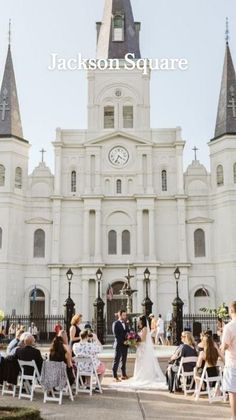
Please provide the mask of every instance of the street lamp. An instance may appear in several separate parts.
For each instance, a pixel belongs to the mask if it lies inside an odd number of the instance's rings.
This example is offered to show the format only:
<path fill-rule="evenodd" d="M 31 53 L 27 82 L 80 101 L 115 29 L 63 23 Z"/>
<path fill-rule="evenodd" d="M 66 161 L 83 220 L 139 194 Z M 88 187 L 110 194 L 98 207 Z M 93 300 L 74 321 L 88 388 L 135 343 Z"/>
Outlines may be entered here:
<path fill-rule="evenodd" d="M 104 308 L 105 304 L 102 299 L 100 295 L 100 283 L 102 278 L 102 274 L 103 274 L 100 268 L 96 271 L 96 275 L 98 286 L 98 295 L 93 305 L 94 307 L 94 314 L 95 328 L 97 335 L 98 338 L 101 343 L 104 344 Z"/>
<path fill-rule="evenodd" d="M 153 303 L 149 297 L 148 294 L 148 289 L 150 282 L 150 272 L 148 268 L 146 268 L 144 272 L 144 278 L 146 289 L 146 296 L 143 301 L 142 303 L 143 309 L 144 307 L 144 312 L 147 318 L 152 312 L 152 309 Z"/>
<path fill-rule="evenodd" d="M 173 344 L 178 346 L 181 342 L 181 335 L 183 328 L 183 307 L 184 303 L 183 302 L 179 296 L 179 292 L 178 285 L 180 278 L 181 273 L 180 272 L 179 268 L 177 267 L 174 272 L 174 276 L 176 281 L 176 297 L 173 302 L 172 304 L 173 308 L 173 319 L 172 317 L 173 323 L 172 327 L 173 335 Z"/>
<path fill-rule="evenodd" d="M 68 282 L 68 296 L 66 300 L 64 305 L 65 309 L 65 313 L 64 317 L 65 317 L 66 328 L 68 336 L 68 340 L 69 338 L 69 333 L 71 320 L 75 312 L 75 308 L 74 310 L 75 305 L 74 301 L 71 298 L 71 284 L 73 276 L 73 271 L 72 273 L 71 267 L 67 272 L 66 274 Z"/>

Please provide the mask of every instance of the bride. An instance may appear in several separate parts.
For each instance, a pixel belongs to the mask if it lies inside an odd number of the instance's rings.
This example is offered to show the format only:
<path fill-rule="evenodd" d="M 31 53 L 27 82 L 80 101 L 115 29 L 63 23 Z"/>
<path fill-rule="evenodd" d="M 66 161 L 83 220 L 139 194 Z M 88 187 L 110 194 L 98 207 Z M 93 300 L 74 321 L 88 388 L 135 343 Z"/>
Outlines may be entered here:
<path fill-rule="evenodd" d="M 119 388 L 144 389 L 167 389 L 165 377 L 160 367 L 157 359 L 155 355 L 151 334 L 148 322 L 146 316 L 142 315 L 139 319 L 138 325 L 140 329 L 140 334 L 141 342 L 138 343 L 133 377 L 123 382 L 112 386 Z"/>

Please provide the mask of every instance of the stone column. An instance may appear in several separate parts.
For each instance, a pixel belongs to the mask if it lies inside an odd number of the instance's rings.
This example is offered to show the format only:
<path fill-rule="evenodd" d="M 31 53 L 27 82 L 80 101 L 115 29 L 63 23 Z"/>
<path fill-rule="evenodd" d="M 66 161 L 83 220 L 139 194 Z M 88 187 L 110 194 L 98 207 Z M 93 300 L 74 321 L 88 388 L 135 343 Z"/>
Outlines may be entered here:
<path fill-rule="evenodd" d="M 155 232 L 154 215 L 154 211 L 153 209 L 149 209 L 149 259 L 151 260 L 155 260 Z"/>
<path fill-rule="evenodd" d="M 187 260 L 187 254 L 186 235 L 186 222 L 185 211 L 186 213 L 185 206 L 185 199 L 180 197 L 177 201 L 178 222 L 178 240 L 179 260 L 181 262 L 186 262 Z"/>
<path fill-rule="evenodd" d="M 86 278 L 82 279 L 82 310 L 83 320 L 84 322 L 91 321 L 89 318 L 89 279 L 84 279 Z"/>
<path fill-rule="evenodd" d="M 90 257 L 89 246 L 89 233 L 90 235 L 89 228 L 89 210 L 85 208 L 84 211 L 84 217 L 83 236 L 83 247 L 84 255 L 83 257 L 84 261 L 89 262 Z"/>
<path fill-rule="evenodd" d="M 52 214 L 53 214 L 52 235 L 52 263 L 59 263 L 60 259 L 60 240 L 61 220 L 61 199 L 59 198 L 54 198 L 53 203 L 53 209 Z"/>
<path fill-rule="evenodd" d="M 58 268 L 52 268 L 51 270 L 51 274 L 50 299 L 50 315 L 56 315 L 60 314 L 63 309 L 63 306 L 62 306 L 64 302 L 60 302 L 60 269 Z"/>
<path fill-rule="evenodd" d="M 56 133 L 56 143 L 58 144 L 55 144 L 55 174 L 54 183 L 55 181 L 54 188 L 54 195 L 61 195 L 61 156 L 62 152 L 61 133 L 61 129 L 59 128 L 57 128 Z"/>
<path fill-rule="evenodd" d="M 142 261 L 144 257 L 143 254 L 143 211 L 142 209 L 138 209 L 137 212 L 137 229 L 136 233 L 137 243 L 137 259 L 140 261 Z"/>
<path fill-rule="evenodd" d="M 95 262 L 101 262 L 102 254 L 101 235 L 101 210 L 99 209 L 96 210 L 95 227 Z"/>
<path fill-rule="evenodd" d="M 140 313 L 141 313 L 143 309 L 142 308 L 142 302 L 144 298 L 144 279 L 143 274 L 139 274 L 138 276 L 137 274 L 137 312 Z"/>
<path fill-rule="evenodd" d="M 176 159 L 177 177 L 177 194 L 184 194 L 184 190 L 183 175 L 183 146 L 181 145 L 177 145 L 176 148 Z"/>

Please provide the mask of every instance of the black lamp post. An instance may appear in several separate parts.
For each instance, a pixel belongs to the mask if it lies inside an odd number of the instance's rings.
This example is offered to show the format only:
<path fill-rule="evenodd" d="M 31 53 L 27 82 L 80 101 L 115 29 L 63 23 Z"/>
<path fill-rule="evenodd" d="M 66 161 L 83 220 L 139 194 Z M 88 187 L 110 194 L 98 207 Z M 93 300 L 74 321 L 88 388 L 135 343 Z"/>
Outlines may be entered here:
<path fill-rule="evenodd" d="M 180 277 L 180 271 L 178 267 L 177 267 L 174 273 L 174 275 L 176 282 L 176 297 L 173 302 L 172 304 L 173 308 L 173 320 L 172 318 L 173 324 L 172 326 L 173 330 L 173 344 L 178 346 L 181 342 L 181 335 L 183 328 L 183 307 L 184 303 L 183 302 L 179 296 L 178 284 Z"/>
<path fill-rule="evenodd" d="M 64 314 L 66 326 L 66 330 L 69 338 L 69 333 L 71 320 L 73 316 L 75 313 L 75 304 L 71 297 L 71 285 L 73 274 L 71 267 L 67 272 L 66 274 L 68 282 L 68 296 L 66 300 L 64 305 L 65 309 Z"/>
<path fill-rule="evenodd" d="M 94 314 L 95 328 L 97 335 L 98 338 L 101 343 L 104 344 L 104 308 L 105 304 L 102 299 L 100 295 L 100 287 L 102 275 L 102 272 L 100 268 L 99 268 L 96 273 L 97 280 L 98 286 L 98 295 L 93 305 L 94 307 Z"/>
<path fill-rule="evenodd" d="M 152 313 L 152 309 L 153 303 L 149 297 L 148 293 L 148 289 L 150 282 L 150 272 L 148 268 L 146 268 L 144 272 L 144 278 L 146 289 L 146 296 L 144 299 L 142 303 L 142 305 L 144 309 L 144 313 L 146 316 L 147 317 Z"/>

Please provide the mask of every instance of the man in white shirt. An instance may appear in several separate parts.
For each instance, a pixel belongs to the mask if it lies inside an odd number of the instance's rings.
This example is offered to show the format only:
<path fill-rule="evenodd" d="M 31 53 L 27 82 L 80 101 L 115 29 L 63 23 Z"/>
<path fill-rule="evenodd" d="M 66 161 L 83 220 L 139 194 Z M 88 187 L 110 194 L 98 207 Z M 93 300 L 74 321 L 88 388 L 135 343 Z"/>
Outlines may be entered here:
<path fill-rule="evenodd" d="M 229 309 L 229 314 L 231 318 L 230 322 L 224 326 L 223 332 L 221 349 L 225 354 L 225 365 L 223 379 L 223 387 L 226 392 L 229 392 L 229 396 L 230 404 L 232 412 L 232 420 L 236 420 L 236 300 L 230 304 Z"/>
<path fill-rule="evenodd" d="M 156 344 L 159 344 L 159 340 L 163 346 L 164 344 L 164 322 L 161 315 L 160 313 L 157 321 L 157 329 Z"/>

